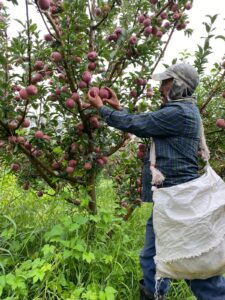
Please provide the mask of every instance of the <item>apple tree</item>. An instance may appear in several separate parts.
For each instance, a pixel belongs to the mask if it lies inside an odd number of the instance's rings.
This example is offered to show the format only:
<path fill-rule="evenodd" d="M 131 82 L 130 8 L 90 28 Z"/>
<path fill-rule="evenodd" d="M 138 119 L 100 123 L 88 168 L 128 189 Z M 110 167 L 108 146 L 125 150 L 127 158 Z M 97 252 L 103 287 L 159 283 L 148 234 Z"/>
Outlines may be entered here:
<path fill-rule="evenodd" d="M 67 201 L 76 204 L 80 203 L 73 198 L 79 193 L 79 188 L 84 188 L 90 196 L 88 207 L 91 213 L 97 213 L 95 188 L 97 176 L 108 162 L 108 158 L 126 144 L 130 136 L 106 127 L 97 112 L 87 101 L 87 93 L 90 89 L 97 90 L 102 98 L 106 99 L 111 97 L 105 87 L 112 87 L 117 93 L 122 104 L 131 112 L 139 110 L 144 111 L 148 109 L 148 101 L 154 94 L 148 80 L 162 58 L 175 30 L 183 30 L 184 34 L 191 34 L 191 29 L 187 28 L 189 11 L 193 1 L 157 0 L 123 0 L 96 1 L 56 0 L 24 0 L 26 7 L 26 19 L 18 22 L 22 28 L 15 37 L 9 37 L 8 30 L 10 16 L 6 5 L 0 2 L 0 65 L 0 156 L 1 164 L 11 169 L 25 191 L 31 187 L 37 191 L 37 196 L 42 197 L 48 184 L 56 193 L 64 190 L 68 193 Z M 44 35 L 39 31 L 38 24 L 31 20 L 30 6 L 35 6 L 37 12 L 41 17 L 46 29 Z M 16 7 L 18 1 L 11 1 Z"/>

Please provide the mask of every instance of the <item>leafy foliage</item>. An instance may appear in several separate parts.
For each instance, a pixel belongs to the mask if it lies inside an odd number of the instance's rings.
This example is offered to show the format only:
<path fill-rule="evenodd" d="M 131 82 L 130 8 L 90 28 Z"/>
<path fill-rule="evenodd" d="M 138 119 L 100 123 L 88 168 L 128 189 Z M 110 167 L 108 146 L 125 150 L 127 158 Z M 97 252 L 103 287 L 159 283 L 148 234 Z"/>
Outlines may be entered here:
<path fill-rule="evenodd" d="M 1 270 L 0 281 L 0 299 L 14 299 L 18 300 L 33 299 L 67 299 L 75 300 L 82 299 L 111 300 L 115 299 L 134 300 L 139 297 L 139 289 L 138 284 L 141 273 L 138 257 L 144 242 L 145 223 L 151 211 L 151 206 L 147 204 L 135 211 L 129 222 L 125 222 L 113 215 L 119 208 L 114 201 L 115 195 L 112 188 L 112 181 L 102 179 L 97 189 L 100 206 L 98 215 L 89 215 L 84 208 L 72 208 L 62 197 L 54 198 L 45 195 L 40 202 L 33 191 L 25 193 L 17 184 L 15 178 L 8 174 L 3 177 L 0 182 L 1 188 L 0 197 L 4 200 L 0 202 L 0 266 Z M 177 300 L 182 298 L 187 299 L 191 294 L 184 282 L 174 282 L 171 287 L 169 299 Z M 124 207 L 121 212 L 125 211 Z"/>

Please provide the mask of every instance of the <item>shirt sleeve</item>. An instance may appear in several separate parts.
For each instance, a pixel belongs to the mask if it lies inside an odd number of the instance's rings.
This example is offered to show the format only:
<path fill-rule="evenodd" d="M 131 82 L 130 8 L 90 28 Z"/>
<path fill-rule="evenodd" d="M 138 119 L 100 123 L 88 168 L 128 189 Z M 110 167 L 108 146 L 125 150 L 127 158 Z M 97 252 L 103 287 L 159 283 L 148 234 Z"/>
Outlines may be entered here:
<path fill-rule="evenodd" d="M 185 127 L 185 117 L 182 108 L 179 106 L 174 105 L 172 106 L 165 107 L 155 112 L 148 113 L 132 114 L 129 113 L 125 110 L 120 111 L 114 110 L 105 106 L 102 106 L 99 111 L 101 116 L 109 126 L 116 128 L 120 130 L 134 134 L 139 137 L 146 138 L 157 136 L 174 136 L 183 135 Z"/>

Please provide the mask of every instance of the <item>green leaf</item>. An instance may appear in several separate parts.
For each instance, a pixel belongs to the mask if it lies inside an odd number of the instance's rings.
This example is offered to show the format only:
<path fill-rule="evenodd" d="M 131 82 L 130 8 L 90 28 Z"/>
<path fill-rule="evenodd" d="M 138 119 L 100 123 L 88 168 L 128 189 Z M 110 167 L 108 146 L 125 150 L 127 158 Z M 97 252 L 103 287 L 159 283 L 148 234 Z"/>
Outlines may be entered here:
<path fill-rule="evenodd" d="M 214 38 L 216 39 L 221 39 L 225 41 L 225 36 L 219 35 Z"/>
<path fill-rule="evenodd" d="M 0 276 L 0 295 L 1 297 L 4 288 L 6 284 L 6 279 L 5 275 L 1 275 L 3 276 Z"/>
<path fill-rule="evenodd" d="M 30 25 L 30 32 L 33 33 L 37 30 L 37 24 L 34 24 Z"/>
<path fill-rule="evenodd" d="M 92 263 L 90 262 L 96 259 L 95 258 L 94 253 L 90 252 L 84 252 L 83 254 L 83 258 L 82 256 L 83 260 L 84 260 L 88 263 Z"/>
<path fill-rule="evenodd" d="M 64 228 L 60 225 L 55 225 L 51 230 L 51 231 L 46 233 L 45 235 L 45 239 L 48 240 L 49 240 L 53 237 L 57 237 L 61 236 L 64 232 Z"/>
<path fill-rule="evenodd" d="M 113 287 L 109 286 L 108 286 L 105 288 L 106 300 L 113 300 L 115 299 L 115 295 L 117 292 Z"/>
<path fill-rule="evenodd" d="M 63 152 L 62 148 L 60 147 L 55 147 L 54 149 L 53 147 L 53 152 L 57 154 L 62 154 Z"/>
<path fill-rule="evenodd" d="M 54 254 L 55 252 L 55 246 L 47 244 L 45 245 L 44 246 L 42 249 L 43 254 L 44 252 L 44 256 L 51 254 Z"/>

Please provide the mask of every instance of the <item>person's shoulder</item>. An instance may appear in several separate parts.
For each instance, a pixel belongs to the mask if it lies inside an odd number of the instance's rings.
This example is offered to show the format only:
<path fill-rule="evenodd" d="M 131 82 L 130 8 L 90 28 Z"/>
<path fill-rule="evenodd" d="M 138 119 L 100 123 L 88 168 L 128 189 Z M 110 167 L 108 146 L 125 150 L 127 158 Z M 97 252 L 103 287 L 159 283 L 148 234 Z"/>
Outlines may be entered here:
<path fill-rule="evenodd" d="M 186 111 L 196 111 L 194 112 L 199 113 L 199 110 L 196 104 L 196 103 L 191 102 L 187 101 L 177 101 L 175 102 L 170 102 L 165 104 L 164 107 L 168 109 L 176 109 L 181 110 L 185 112 Z"/>

